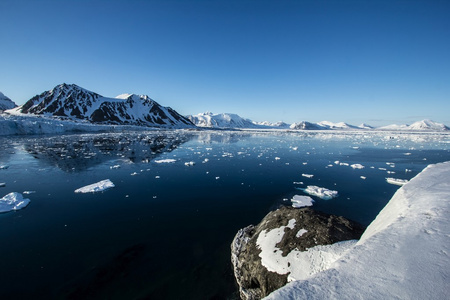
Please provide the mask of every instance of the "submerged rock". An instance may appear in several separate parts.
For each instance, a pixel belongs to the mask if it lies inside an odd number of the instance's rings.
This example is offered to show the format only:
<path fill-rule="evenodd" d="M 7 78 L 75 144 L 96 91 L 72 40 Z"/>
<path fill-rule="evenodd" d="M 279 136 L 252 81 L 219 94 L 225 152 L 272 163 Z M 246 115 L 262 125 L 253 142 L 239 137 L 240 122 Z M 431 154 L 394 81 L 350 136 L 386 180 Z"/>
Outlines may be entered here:
<path fill-rule="evenodd" d="M 283 286 L 289 281 L 301 279 L 299 277 L 312 275 L 324 268 L 337 259 L 354 243 L 336 243 L 342 241 L 359 239 L 364 230 L 362 226 L 341 216 L 330 215 L 307 208 L 297 209 L 289 207 L 283 207 L 271 212 L 256 226 L 251 225 L 239 230 L 235 237 L 231 246 L 234 272 L 240 291 L 241 299 L 261 299 L 273 291 Z M 333 245 L 334 246 L 320 246 L 320 245 Z"/>

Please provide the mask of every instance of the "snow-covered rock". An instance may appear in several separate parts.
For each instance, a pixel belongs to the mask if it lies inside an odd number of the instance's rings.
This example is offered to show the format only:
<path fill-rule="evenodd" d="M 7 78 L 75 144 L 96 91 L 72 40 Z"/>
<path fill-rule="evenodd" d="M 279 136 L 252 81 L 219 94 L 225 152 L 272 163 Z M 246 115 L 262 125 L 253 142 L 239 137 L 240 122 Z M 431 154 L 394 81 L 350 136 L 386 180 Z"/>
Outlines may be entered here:
<path fill-rule="evenodd" d="M 8 110 L 14 108 L 18 106 L 11 100 L 11 99 L 6 96 L 1 92 L 0 93 L 0 111 Z"/>
<path fill-rule="evenodd" d="M 169 107 L 163 107 L 156 102 L 145 95 L 125 94 L 121 95 L 116 98 L 108 98 L 82 88 L 74 84 L 61 84 L 52 89 L 34 97 L 21 106 L 7 111 L 10 114 L 30 114 L 51 117 L 56 117 L 60 119 L 81 120 L 86 120 L 93 123 L 124 125 L 133 125 L 153 127 L 193 127 L 193 124 L 186 118 L 182 116 Z"/>
<path fill-rule="evenodd" d="M 358 239 L 364 229 L 359 225 L 344 218 L 326 214 L 307 208 L 298 209 L 287 207 L 282 207 L 279 209 L 271 212 L 256 226 L 251 225 L 238 231 L 232 243 L 232 262 L 235 276 L 239 285 L 241 299 L 259 299 L 290 281 L 307 277 L 328 267 L 331 263 L 351 246 L 356 241 L 344 243 L 339 247 L 330 245 L 340 241 Z"/>
<path fill-rule="evenodd" d="M 186 117 L 194 124 L 199 127 L 218 128 L 255 128 L 259 126 L 249 119 L 245 119 L 236 114 L 227 113 L 215 114 L 209 112 L 202 113 L 195 115 L 190 115 Z"/>
<path fill-rule="evenodd" d="M 450 210 L 450 162 L 429 166 L 397 191 L 390 201 L 367 228 L 359 241 L 340 258 L 327 269 L 303 280 L 292 282 L 269 295 L 266 299 L 448 299 L 450 294 L 448 279 L 450 278 L 450 248 L 449 237 L 450 221 L 448 217 Z"/>
<path fill-rule="evenodd" d="M 77 193 L 91 193 L 103 191 L 112 188 L 116 186 L 108 179 L 106 179 L 93 184 L 88 185 L 75 190 L 74 192 Z"/>
<path fill-rule="evenodd" d="M 22 194 L 16 192 L 12 192 L 0 199 L 0 213 L 1 213 L 18 210 L 24 208 L 30 203 L 30 199 L 23 198 Z"/>

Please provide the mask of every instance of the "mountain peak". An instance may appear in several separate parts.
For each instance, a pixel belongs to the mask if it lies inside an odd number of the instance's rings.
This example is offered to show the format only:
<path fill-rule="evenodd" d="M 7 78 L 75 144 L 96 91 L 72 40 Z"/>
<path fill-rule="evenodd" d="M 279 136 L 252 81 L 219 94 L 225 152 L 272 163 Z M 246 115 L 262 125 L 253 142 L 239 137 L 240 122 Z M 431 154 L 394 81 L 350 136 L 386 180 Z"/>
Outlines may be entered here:
<path fill-rule="evenodd" d="M 17 106 L 11 99 L 6 96 L 1 92 L 0 93 L 0 111 L 11 109 L 17 107 Z"/>

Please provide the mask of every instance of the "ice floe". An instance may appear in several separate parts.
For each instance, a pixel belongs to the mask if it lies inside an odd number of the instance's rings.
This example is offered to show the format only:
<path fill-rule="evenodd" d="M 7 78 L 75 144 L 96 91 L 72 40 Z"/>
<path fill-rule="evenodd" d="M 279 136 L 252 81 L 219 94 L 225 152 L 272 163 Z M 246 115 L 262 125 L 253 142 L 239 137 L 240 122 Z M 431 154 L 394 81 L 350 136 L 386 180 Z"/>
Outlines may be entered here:
<path fill-rule="evenodd" d="M 12 192 L 0 199 L 0 213 L 4 213 L 6 212 L 18 210 L 24 208 L 30 203 L 30 199 L 23 198 L 22 194 L 16 192 Z"/>
<path fill-rule="evenodd" d="M 400 179 L 389 177 L 385 179 L 387 180 L 386 181 L 391 184 L 402 186 L 406 184 L 407 182 L 408 184 L 408 180 L 404 179 Z"/>
<path fill-rule="evenodd" d="M 302 176 L 307 178 L 311 178 L 315 175 L 309 174 L 302 174 Z"/>
<path fill-rule="evenodd" d="M 75 190 L 74 192 L 77 193 L 91 193 L 103 191 L 112 188 L 116 186 L 108 179 L 106 179 L 93 184 L 88 185 Z"/>
<path fill-rule="evenodd" d="M 186 167 L 187 166 L 194 166 L 195 164 L 195 162 L 191 161 L 190 162 L 186 162 L 184 163 Z"/>
<path fill-rule="evenodd" d="M 7 165 L 0 165 L 0 170 L 8 169 L 10 167 Z"/>
<path fill-rule="evenodd" d="M 154 160 L 154 162 L 159 164 L 164 163 L 172 163 L 176 162 L 176 159 L 163 159 L 159 160 Z"/>
<path fill-rule="evenodd" d="M 302 190 L 306 193 L 310 195 L 318 197 L 324 200 L 329 200 L 338 196 L 338 192 L 334 190 L 330 190 L 326 188 L 310 185 L 311 186 L 307 186 L 307 188 L 299 188 Z"/>
<path fill-rule="evenodd" d="M 312 206 L 314 201 L 311 197 L 307 196 L 300 195 L 296 195 L 291 199 L 292 205 L 292 207 L 297 208 L 305 207 L 308 206 Z"/>
<path fill-rule="evenodd" d="M 351 168 L 356 169 L 361 169 L 365 168 L 363 165 L 359 164 L 354 164 L 350 165 Z"/>

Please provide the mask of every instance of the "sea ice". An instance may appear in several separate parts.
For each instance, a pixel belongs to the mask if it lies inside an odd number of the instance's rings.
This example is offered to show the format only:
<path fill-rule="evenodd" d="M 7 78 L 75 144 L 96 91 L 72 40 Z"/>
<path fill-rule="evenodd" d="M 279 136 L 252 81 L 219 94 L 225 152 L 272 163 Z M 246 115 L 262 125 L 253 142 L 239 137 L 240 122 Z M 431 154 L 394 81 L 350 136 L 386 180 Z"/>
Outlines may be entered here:
<path fill-rule="evenodd" d="M 28 199 L 24 199 L 22 195 L 21 194 L 16 192 L 12 192 L 0 199 L 0 213 L 9 212 L 9 211 L 18 210 L 24 208 L 29 204 L 30 200 Z"/>
<path fill-rule="evenodd" d="M 324 200 L 329 200 L 338 196 L 338 192 L 333 190 L 331 190 L 321 187 L 310 185 L 312 186 L 307 186 L 307 188 L 299 188 L 302 190 L 306 193 L 310 195 L 316 196 Z"/>
<path fill-rule="evenodd" d="M 311 178 L 315 175 L 310 174 L 302 174 L 303 177 Z"/>
<path fill-rule="evenodd" d="M 191 161 L 190 162 L 186 162 L 184 163 L 186 167 L 187 166 L 194 166 L 195 164 L 195 162 Z"/>
<path fill-rule="evenodd" d="M 361 169 L 365 168 L 363 165 L 359 164 L 352 164 L 350 167 L 354 169 Z"/>
<path fill-rule="evenodd" d="M 311 197 L 308 196 L 296 195 L 291 199 L 292 205 L 292 207 L 297 208 L 305 207 L 308 206 L 312 206 L 314 201 Z"/>
<path fill-rule="evenodd" d="M 108 179 L 106 179 L 93 184 L 88 185 L 75 190 L 75 193 L 90 193 L 103 191 L 108 189 L 111 188 L 115 187 L 115 185 Z"/>
<path fill-rule="evenodd" d="M 10 167 L 7 165 L 0 165 L 0 170 L 4 169 L 8 169 Z"/>
<path fill-rule="evenodd" d="M 388 177 L 387 179 L 386 177 L 386 181 L 391 184 L 402 186 L 406 184 L 407 182 L 408 184 L 408 180 L 404 179 L 400 179 Z"/>
<path fill-rule="evenodd" d="M 173 163 L 177 161 L 174 159 L 162 159 L 160 160 L 154 160 L 154 162 L 159 164 L 162 163 Z"/>

